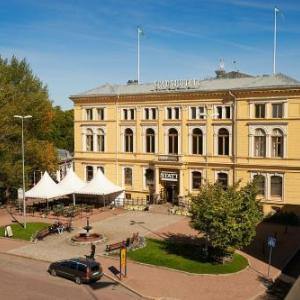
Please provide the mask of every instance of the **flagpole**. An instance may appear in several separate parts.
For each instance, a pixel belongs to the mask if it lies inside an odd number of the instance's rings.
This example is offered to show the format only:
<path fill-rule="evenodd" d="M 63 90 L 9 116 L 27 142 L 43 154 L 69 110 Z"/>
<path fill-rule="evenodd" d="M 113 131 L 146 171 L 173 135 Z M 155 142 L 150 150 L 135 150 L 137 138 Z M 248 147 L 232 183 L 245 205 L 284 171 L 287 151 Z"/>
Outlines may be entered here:
<path fill-rule="evenodd" d="M 138 42 L 137 48 L 138 46 L 137 51 L 138 49 L 137 53 L 138 51 L 137 56 L 137 80 L 139 85 L 140 79 L 140 29 L 138 26 L 137 31 L 138 38 L 137 42 Z"/>
<path fill-rule="evenodd" d="M 277 74 L 276 73 L 276 54 L 277 38 L 277 12 L 278 10 L 275 6 L 274 11 L 274 39 L 273 56 L 273 75 Z"/>

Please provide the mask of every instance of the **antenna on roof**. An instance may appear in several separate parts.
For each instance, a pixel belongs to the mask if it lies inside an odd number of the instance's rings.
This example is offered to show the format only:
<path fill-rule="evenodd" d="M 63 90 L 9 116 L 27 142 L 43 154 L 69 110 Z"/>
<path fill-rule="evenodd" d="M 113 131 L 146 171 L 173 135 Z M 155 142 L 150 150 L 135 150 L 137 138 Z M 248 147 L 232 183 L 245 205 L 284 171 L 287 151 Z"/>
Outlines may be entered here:
<path fill-rule="evenodd" d="M 233 71 L 239 72 L 238 71 L 238 63 L 235 59 L 233 62 Z"/>

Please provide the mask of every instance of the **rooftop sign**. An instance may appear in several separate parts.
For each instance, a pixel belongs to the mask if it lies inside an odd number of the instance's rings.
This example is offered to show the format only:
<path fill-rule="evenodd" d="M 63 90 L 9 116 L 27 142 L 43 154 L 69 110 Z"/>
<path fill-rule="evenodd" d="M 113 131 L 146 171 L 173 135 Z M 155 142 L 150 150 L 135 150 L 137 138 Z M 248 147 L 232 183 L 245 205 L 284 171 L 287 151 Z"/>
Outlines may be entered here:
<path fill-rule="evenodd" d="M 197 80 L 193 79 L 194 80 L 172 80 L 156 81 L 155 84 L 155 89 L 158 90 L 174 90 L 191 89 L 195 89 L 200 88 L 201 84 L 201 80 Z"/>

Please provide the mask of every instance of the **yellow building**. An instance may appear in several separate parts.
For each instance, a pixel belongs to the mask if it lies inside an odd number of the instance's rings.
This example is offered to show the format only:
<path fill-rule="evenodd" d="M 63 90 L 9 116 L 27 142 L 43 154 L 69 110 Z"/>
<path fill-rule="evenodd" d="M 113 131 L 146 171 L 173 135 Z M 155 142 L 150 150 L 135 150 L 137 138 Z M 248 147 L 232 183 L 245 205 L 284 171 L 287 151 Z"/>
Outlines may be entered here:
<path fill-rule="evenodd" d="M 102 168 L 106 176 L 115 183 L 126 188 L 126 198 L 147 198 L 153 201 L 165 200 L 171 202 L 184 201 L 190 193 L 195 193 L 206 180 L 213 183 L 218 180 L 225 185 L 240 181 L 244 184 L 255 177 L 259 180 L 260 192 L 265 212 L 282 207 L 291 208 L 296 212 L 300 204 L 300 152 L 297 145 L 300 140 L 300 82 L 281 74 L 274 76 L 251 76 L 237 72 L 228 73 L 219 69 L 216 78 L 205 80 L 191 80 L 163 81 L 146 84 L 138 84 L 134 81 L 124 85 L 114 85 L 106 84 L 81 94 L 69 97 L 74 102 L 75 130 L 75 152 L 74 156 L 76 173 L 84 180 L 90 180 L 98 168 Z"/>

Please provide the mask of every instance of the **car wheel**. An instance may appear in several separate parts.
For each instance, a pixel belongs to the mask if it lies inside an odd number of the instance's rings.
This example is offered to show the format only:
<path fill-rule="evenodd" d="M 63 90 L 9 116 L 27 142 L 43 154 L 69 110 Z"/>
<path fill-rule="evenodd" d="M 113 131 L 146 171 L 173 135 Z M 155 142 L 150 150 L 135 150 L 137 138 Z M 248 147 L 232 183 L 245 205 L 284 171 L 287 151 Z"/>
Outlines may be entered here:
<path fill-rule="evenodd" d="M 80 277 L 76 277 L 75 280 L 76 284 L 80 284 L 79 285 L 83 282 L 82 281 Z"/>
<path fill-rule="evenodd" d="M 55 270 L 53 269 L 51 269 L 50 273 L 52 276 L 56 276 L 57 274 Z"/>

